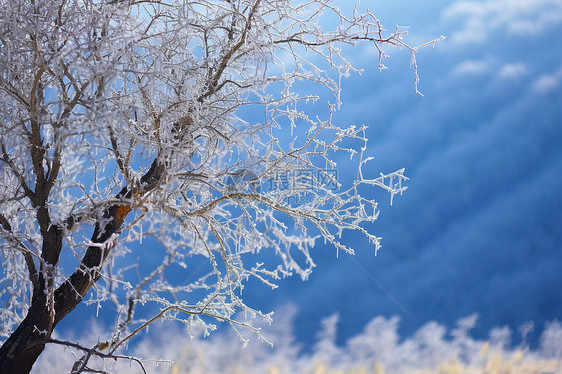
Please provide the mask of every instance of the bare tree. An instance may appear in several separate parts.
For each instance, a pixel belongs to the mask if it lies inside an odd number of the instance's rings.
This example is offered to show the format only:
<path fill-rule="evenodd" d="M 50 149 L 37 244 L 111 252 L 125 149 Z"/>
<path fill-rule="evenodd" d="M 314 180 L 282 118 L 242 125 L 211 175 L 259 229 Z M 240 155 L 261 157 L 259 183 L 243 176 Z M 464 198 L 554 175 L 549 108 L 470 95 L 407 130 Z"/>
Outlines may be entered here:
<path fill-rule="evenodd" d="M 403 28 L 387 34 L 372 13 L 343 14 L 327 0 L 309 0 L 298 4 L 288 0 L 3 0 L 0 9 L 0 166 L 0 231 L 2 256 L 0 334 L 6 339 L 0 349 L 0 373 L 28 373 L 47 343 L 64 344 L 85 351 L 72 372 L 86 372 L 91 355 L 116 358 L 116 350 L 156 319 L 172 319 L 211 331 L 215 320 L 256 330 L 253 319 L 271 317 L 246 305 L 239 294 L 246 280 L 254 277 L 272 288 L 276 279 L 294 274 L 306 278 L 314 265 L 308 251 L 319 238 L 348 253 L 354 252 L 340 241 L 342 230 L 357 230 L 379 247 L 379 238 L 366 231 L 361 224 L 377 219 L 376 201 L 360 193 L 363 185 L 381 186 L 394 194 L 402 192 L 403 170 L 368 180 L 360 170 L 365 161 L 365 127 L 342 127 L 332 122 L 332 113 L 339 105 L 340 79 L 356 69 L 341 55 L 341 47 L 364 41 L 377 49 L 381 68 L 385 45 L 402 46 L 417 51 L 402 42 Z M 91 349 L 51 338 L 55 326 L 83 300 L 98 306 L 105 302 L 114 304 L 116 319 L 114 335 Z M 292 87 L 299 82 L 325 89 L 333 98 L 321 119 L 300 110 L 319 96 Z M 345 188 L 337 179 L 335 158 L 338 153 L 356 154 L 357 179 Z M 142 273 L 130 248 L 137 248 L 144 238 L 159 242 L 159 263 L 138 262 L 153 269 Z M 178 282 L 166 275 L 182 267 L 193 276 L 191 263 L 203 267 L 192 282 Z M 258 263 L 260 250 L 277 254 L 278 263 Z M 320 20 L 323 14 L 338 21 L 336 30 L 325 31 Z M 153 316 L 141 312 L 145 304 L 160 310 Z"/>

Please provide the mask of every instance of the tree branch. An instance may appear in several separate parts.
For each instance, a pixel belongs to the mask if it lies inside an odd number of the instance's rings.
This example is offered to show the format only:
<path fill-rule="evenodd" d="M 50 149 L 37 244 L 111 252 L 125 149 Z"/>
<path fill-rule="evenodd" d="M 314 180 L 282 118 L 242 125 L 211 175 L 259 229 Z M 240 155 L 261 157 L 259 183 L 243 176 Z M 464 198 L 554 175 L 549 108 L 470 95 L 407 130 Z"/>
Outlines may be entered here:
<path fill-rule="evenodd" d="M 4 143 L 3 142 L 1 146 L 2 150 L 2 159 L 10 168 L 18 180 L 21 186 L 24 190 L 25 194 L 30 200 L 33 206 L 36 206 L 36 196 L 34 192 L 30 189 L 25 180 L 23 176 L 19 171 L 16 166 L 7 153 Z"/>
<path fill-rule="evenodd" d="M 42 205 L 47 197 L 41 187 L 44 185 L 45 179 L 43 163 L 44 155 L 45 151 L 43 147 L 41 135 L 41 127 L 38 116 L 38 96 L 41 89 L 41 78 L 46 69 L 43 65 L 38 71 L 35 76 L 32 89 L 30 95 L 30 107 L 29 109 L 31 121 L 30 152 L 34 170 L 36 177 L 36 186 L 35 193 L 41 192 L 41 196 L 38 196 L 37 204 Z M 40 106 L 43 103 L 39 103 Z"/>
<path fill-rule="evenodd" d="M 112 204 L 96 222 L 91 240 L 92 244 L 106 244 L 101 246 L 97 245 L 90 245 L 83 257 L 80 265 L 71 276 L 55 290 L 55 325 L 78 305 L 94 283 L 100 278 L 100 269 L 111 250 L 109 240 L 113 235 L 118 233 L 126 216 L 131 209 L 130 205 L 122 204 Z M 119 198 L 130 198 L 134 196 L 141 196 L 153 189 L 158 185 L 165 171 L 165 166 L 160 161 L 160 157 L 156 156 L 149 170 L 141 179 L 139 184 L 130 188 L 126 186 L 115 196 Z"/>
<path fill-rule="evenodd" d="M 98 344 L 93 348 L 88 348 L 78 344 L 66 341 L 63 341 L 56 339 L 51 338 L 46 340 L 46 343 L 50 343 L 54 344 L 61 345 L 73 348 L 86 352 L 86 356 L 82 357 L 83 358 L 76 362 L 81 364 L 75 369 L 73 368 L 72 374 L 77 374 L 82 372 L 87 368 L 86 366 L 91 356 L 97 356 L 103 359 L 125 359 L 132 360 L 138 363 L 145 374 L 147 373 L 141 360 L 137 358 L 130 356 L 108 354 L 98 351 L 100 344 Z"/>
<path fill-rule="evenodd" d="M 122 173 L 125 178 L 126 181 L 129 181 L 129 174 L 125 164 L 124 163 L 124 159 L 122 155 L 121 155 L 119 151 L 117 141 L 113 129 L 109 124 L 108 128 L 112 147 L 115 157 L 118 166 Z"/>
<path fill-rule="evenodd" d="M 33 253 L 18 239 L 14 235 L 10 224 L 8 220 L 0 213 L 0 225 L 11 237 L 7 239 L 14 241 L 19 248 L 23 256 L 27 266 L 29 274 L 29 278 L 34 288 L 39 287 L 38 280 L 38 275 L 33 258 Z"/>
<path fill-rule="evenodd" d="M 217 86 L 220 79 L 224 71 L 227 67 L 233 55 L 243 46 L 246 41 L 247 35 L 251 27 L 251 24 L 253 20 L 254 14 L 261 0 L 256 0 L 250 11 L 239 41 L 229 49 L 223 57 L 220 63 L 216 69 L 216 71 L 211 80 L 208 84 L 207 92 L 199 96 L 196 100 L 201 103 L 204 99 L 213 94 L 219 89 Z M 223 83 L 220 87 L 224 86 Z"/>

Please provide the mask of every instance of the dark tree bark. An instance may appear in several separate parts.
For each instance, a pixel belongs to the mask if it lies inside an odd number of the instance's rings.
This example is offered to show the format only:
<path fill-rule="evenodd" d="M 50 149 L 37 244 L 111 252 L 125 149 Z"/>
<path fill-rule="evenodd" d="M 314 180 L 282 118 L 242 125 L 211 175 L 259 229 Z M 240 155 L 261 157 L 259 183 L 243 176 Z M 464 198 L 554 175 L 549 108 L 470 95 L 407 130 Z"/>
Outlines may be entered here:
<path fill-rule="evenodd" d="M 92 286 L 100 277 L 100 270 L 112 248 L 102 248 L 98 246 L 89 246 L 79 266 L 70 277 L 55 290 L 51 287 L 52 278 L 49 273 L 58 263 L 62 245 L 63 232 L 61 228 L 51 224 L 46 204 L 37 209 L 37 217 L 43 237 L 41 269 L 37 275 L 37 281 L 33 283 L 33 294 L 31 304 L 26 317 L 0 348 L 0 374 L 26 374 L 30 372 L 33 365 L 44 349 L 47 340 L 51 338 L 54 327 L 79 304 Z M 106 209 L 101 218 L 96 222 L 91 240 L 92 243 L 104 243 L 114 234 L 118 233 L 131 207 L 125 204 L 115 204 Z M 157 156 L 147 173 L 142 177 L 139 186 L 125 187 L 115 197 L 125 199 L 130 198 L 135 194 L 143 194 L 154 188 L 159 182 L 164 172 L 165 167 Z M 64 222 L 72 227 L 74 219 L 71 218 Z M 49 289 L 54 291 L 54 295 L 49 296 Z M 53 306 L 51 300 L 55 301 Z"/>

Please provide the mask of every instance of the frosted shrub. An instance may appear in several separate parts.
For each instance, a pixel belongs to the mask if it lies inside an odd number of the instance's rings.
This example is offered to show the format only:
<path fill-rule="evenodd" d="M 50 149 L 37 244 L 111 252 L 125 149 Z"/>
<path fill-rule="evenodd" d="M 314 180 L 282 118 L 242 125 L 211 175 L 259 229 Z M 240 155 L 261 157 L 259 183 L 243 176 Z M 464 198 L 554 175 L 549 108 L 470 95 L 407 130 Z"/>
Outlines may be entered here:
<path fill-rule="evenodd" d="M 133 354 L 147 358 L 153 357 L 166 358 L 170 362 L 157 364 L 145 361 L 147 372 L 165 374 L 225 373 L 274 374 L 324 374 L 347 373 L 404 374 L 562 374 L 562 361 L 559 356 L 552 356 L 560 353 L 562 330 L 558 321 L 547 323 L 541 337 L 541 346 L 533 351 L 527 346 L 514 346 L 503 344 L 495 344 L 499 330 L 505 337 L 508 332 L 506 328 L 492 329 L 487 340 L 479 340 L 470 336 L 470 330 L 466 330 L 468 322 L 475 321 L 475 315 L 460 320 L 456 328 L 450 330 L 435 322 L 428 322 L 410 337 L 402 338 L 398 335 L 399 318 L 374 317 L 365 327 L 363 331 L 352 337 L 342 346 L 335 344 L 338 316 L 333 314 L 322 322 L 323 327 L 311 352 L 307 353 L 297 345 L 293 333 L 294 308 L 277 311 L 283 318 L 276 319 L 271 328 L 265 332 L 276 344 L 272 347 L 254 340 L 244 345 L 232 330 L 218 332 L 206 338 L 200 333 L 190 339 L 179 329 L 174 330 L 159 328 L 151 335 L 142 335 L 141 343 L 134 345 Z M 64 370 L 63 362 L 70 363 L 74 358 L 68 349 L 50 346 L 48 350 L 58 351 L 56 362 L 49 361 L 50 354 L 42 358 L 35 374 L 47 374 Z M 138 373 L 137 367 L 127 362 L 117 361 L 110 368 L 120 373 Z M 90 333 L 95 337 L 101 332 L 94 330 Z M 92 336 L 81 339 L 92 340 Z M 112 362 L 105 361 L 106 367 Z M 463 332 L 459 340 L 459 330 Z"/>

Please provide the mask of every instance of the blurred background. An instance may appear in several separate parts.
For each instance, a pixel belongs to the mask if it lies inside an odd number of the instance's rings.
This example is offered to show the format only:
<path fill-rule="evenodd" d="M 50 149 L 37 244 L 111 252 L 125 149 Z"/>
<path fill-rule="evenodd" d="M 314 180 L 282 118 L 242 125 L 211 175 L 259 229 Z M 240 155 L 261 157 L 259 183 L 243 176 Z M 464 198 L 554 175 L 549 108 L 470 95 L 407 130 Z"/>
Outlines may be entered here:
<path fill-rule="evenodd" d="M 283 280 L 275 291 L 262 287 L 250 288 L 244 293 L 247 301 L 265 311 L 289 304 L 296 306 L 295 333 L 303 344 L 312 344 L 320 328 L 321 319 L 335 313 L 339 314 L 338 343 L 360 332 L 375 315 L 400 317 L 400 335 L 407 336 L 431 320 L 451 328 L 459 318 L 478 313 L 473 334 L 485 337 L 494 326 L 507 326 L 514 331 L 514 343 L 519 339 L 517 329 L 527 321 L 534 321 L 534 329 L 528 336 L 534 345 L 546 322 L 562 316 L 562 0 L 412 1 L 361 1 L 359 8 L 372 11 L 389 31 L 397 25 L 410 27 L 404 41 L 414 47 L 443 35 L 447 38 L 433 47 L 425 47 L 416 54 L 420 78 L 419 87 L 423 97 L 414 92 L 414 74 L 408 49 L 389 49 L 390 58 L 384 61 L 388 69 L 379 72 L 376 50 L 363 45 L 347 50 L 356 66 L 365 70 L 362 75 L 355 74 L 343 81 L 342 106 L 334 122 L 368 126 L 368 154 L 375 157 L 364 169 L 370 178 L 404 168 L 409 179 L 407 191 L 390 205 L 390 197 L 383 191 L 375 191 L 381 212 L 379 218 L 367 229 L 382 238 L 382 249 L 375 258 L 372 245 L 352 233 L 343 238 L 358 251 L 353 259 L 318 242 L 312 254 L 317 266 L 306 283 L 294 278 Z M 355 176 L 355 170 L 345 171 L 340 168 L 340 180 Z M 351 8 L 351 3 L 339 1 L 340 9 Z"/>

